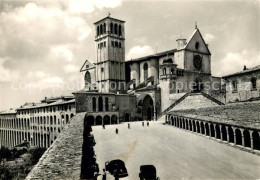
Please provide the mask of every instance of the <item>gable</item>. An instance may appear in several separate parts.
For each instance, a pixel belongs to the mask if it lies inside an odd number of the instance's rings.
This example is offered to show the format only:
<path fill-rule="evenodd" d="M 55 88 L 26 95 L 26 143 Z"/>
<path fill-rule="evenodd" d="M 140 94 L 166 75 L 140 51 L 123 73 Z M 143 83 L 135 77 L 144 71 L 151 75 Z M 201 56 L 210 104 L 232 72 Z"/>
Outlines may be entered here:
<path fill-rule="evenodd" d="M 96 68 L 95 65 L 90 62 L 91 61 L 86 60 L 80 70 L 80 72 L 86 71 L 92 69 Z"/>
<path fill-rule="evenodd" d="M 195 51 L 207 54 L 211 54 L 201 34 L 199 30 L 200 29 L 195 29 L 195 30 L 190 38 L 187 43 L 185 47 L 186 50 Z M 198 43 L 199 44 L 198 49 L 196 47 L 196 43 Z"/>

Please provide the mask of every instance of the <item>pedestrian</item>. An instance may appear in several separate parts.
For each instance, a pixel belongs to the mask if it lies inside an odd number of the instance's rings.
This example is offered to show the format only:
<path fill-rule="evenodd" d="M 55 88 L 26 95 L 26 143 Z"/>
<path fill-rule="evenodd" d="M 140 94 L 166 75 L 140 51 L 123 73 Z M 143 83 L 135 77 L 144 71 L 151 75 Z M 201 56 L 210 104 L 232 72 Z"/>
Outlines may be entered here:
<path fill-rule="evenodd" d="M 105 129 L 105 124 L 103 124 L 103 129 Z"/>
<path fill-rule="evenodd" d="M 144 126 L 144 122 L 142 122 L 142 126 Z"/>
<path fill-rule="evenodd" d="M 130 123 L 128 123 L 128 129 L 130 129 Z"/>
<path fill-rule="evenodd" d="M 104 168 L 103 171 L 102 180 L 106 180 L 106 172 Z"/>
<path fill-rule="evenodd" d="M 116 134 L 118 134 L 118 129 L 116 127 Z"/>
<path fill-rule="evenodd" d="M 147 126 L 149 126 L 149 122 L 147 122 Z"/>

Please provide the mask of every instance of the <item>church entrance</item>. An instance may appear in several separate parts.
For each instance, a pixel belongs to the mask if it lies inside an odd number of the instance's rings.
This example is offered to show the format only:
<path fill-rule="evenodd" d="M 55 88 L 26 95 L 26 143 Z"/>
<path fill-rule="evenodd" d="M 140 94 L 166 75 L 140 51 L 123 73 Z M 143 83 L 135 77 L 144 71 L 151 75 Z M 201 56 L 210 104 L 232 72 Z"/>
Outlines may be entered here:
<path fill-rule="evenodd" d="M 153 119 L 154 112 L 153 111 L 154 108 L 153 107 L 154 104 L 152 99 L 150 95 L 146 95 L 144 99 L 143 98 L 142 109 L 142 114 L 143 120 L 147 120 L 149 121 Z"/>
<path fill-rule="evenodd" d="M 200 79 L 196 79 L 194 83 L 192 92 L 197 93 L 202 91 L 203 89 L 203 84 L 201 80 Z"/>

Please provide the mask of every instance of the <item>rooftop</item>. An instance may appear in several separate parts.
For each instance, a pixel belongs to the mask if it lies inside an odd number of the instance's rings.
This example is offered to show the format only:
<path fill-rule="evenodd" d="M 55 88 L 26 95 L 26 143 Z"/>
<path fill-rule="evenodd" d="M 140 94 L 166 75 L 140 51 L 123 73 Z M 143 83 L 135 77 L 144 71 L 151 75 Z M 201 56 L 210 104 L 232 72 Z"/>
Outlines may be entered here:
<path fill-rule="evenodd" d="M 223 78 L 232 77 L 230 76 L 235 76 L 248 73 L 256 71 L 259 71 L 260 69 L 260 65 L 250 68 L 247 69 L 242 71 L 231 74 L 224 76 L 223 77 Z"/>

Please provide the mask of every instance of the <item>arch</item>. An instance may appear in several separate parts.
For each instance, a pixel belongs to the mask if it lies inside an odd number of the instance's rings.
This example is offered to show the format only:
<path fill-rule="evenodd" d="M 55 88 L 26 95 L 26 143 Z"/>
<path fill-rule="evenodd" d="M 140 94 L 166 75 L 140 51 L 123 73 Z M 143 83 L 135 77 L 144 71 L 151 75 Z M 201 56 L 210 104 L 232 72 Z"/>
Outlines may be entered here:
<path fill-rule="evenodd" d="M 106 33 L 106 23 L 104 23 L 103 26 L 103 33 Z"/>
<path fill-rule="evenodd" d="M 110 33 L 113 34 L 113 23 L 110 23 Z"/>
<path fill-rule="evenodd" d="M 123 35 L 122 34 L 122 29 L 121 25 L 119 25 L 118 32 L 119 36 Z"/>
<path fill-rule="evenodd" d="M 244 139 L 244 146 L 247 147 L 251 147 L 251 143 L 250 134 L 248 130 L 246 128 L 243 133 Z"/>
<path fill-rule="evenodd" d="M 194 120 L 192 120 L 193 132 L 196 132 L 196 125 Z"/>
<path fill-rule="evenodd" d="M 74 116 L 73 112 L 72 114 L 71 112 L 70 118 L 73 118 Z"/>
<path fill-rule="evenodd" d="M 111 124 L 117 124 L 117 116 L 116 115 L 112 115 L 111 120 Z"/>
<path fill-rule="evenodd" d="M 222 135 L 222 139 L 223 141 L 227 141 L 227 135 L 226 126 L 224 125 L 222 125 L 221 129 Z"/>
<path fill-rule="evenodd" d="M 215 129 L 213 123 L 210 123 L 210 127 L 211 137 L 215 137 Z"/>
<path fill-rule="evenodd" d="M 236 144 L 238 145 L 242 145 L 242 135 L 240 129 L 236 129 L 235 131 L 236 137 Z"/>
<path fill-rule="evenodd" d="M 96 125 L 102 125 L 102 117 L 101 116 L 97 116 L 96 119 Z"/>
<path fill-rule="evenodd" d="M 70 115 L 66 114 L 66 124 L 70 123 L 69 122 L 69 116 Z"/>
<path fill-rule="evenodd" d="M 201 120 L 200 124 L 201 130 L 201 134 L 205 134 L 205 129 L 204 124 Z"/>
<path fill-rule="evenodd" d="M 153 100 L 150 95 L 146 95 L 144 99 L 143 98 L 142 109 L 142 115 L 144 120 L 148 120 L 149 121 L 153 119 L 154 112 L 153 111 L 154 108 L 153 107 L 154 103 Z"/>
<path fill-rule="evenodd" d="M 114 34 L 117 34 L 118 30 L 118 25 L 116 24 L 114 24 Z"/>
<path fill-rule="evenodd" d="M 85 76 L 85 85 L 91 84 L 91 76 L 89 71 L 86 71 Z"/>
<path fill-rule="evenodd" d="M 130 114 L 129 113 L 125 113 L 124 116 L 124 121 L 126 122 L 130 122 Z"/>
<path fill-rule="evenodd" d="M 166 75 L 166 68 L 163 68 L 163 75 Z"/>
<path fill-rule="evenodd" d="M 220 132 L 220 128 L 218 124 L 216 124 L 215 127 L 216 134 L 216 138 L 219 139 L 221 138 Z"/>
<path fill-rule="evenodd" d="M 192 122 L 193 121 L 189 120 L 189 130 L 192 131 Z"/>
<path fill-rule="evenodd" d="M 203 89 L 203 84 L 201 79 L 197 78 L 198 79 L 195 79 L 193 87 L 193 92 L 197 93 L 195 92 L 201 92 Z"/>
<path fill-rule="evenodd" d="M 84 126 L 89 125 L 94 125 L 94 116 L 90 115 L 88 116 L 86 115 L 84 119 Z"/>
<path fill-rule="evenodd" d="M 205 126 L 206 137 L 207 135 L 208 137 L 210 133 L 208 132 L 210 132 L 208 123 L 206 121 Z"/>
<path fill-rule="evenodd" d="M 105 99 L 105 111 L 109 111 L 109 100 L 107 96 Z"/>
<path fill-rule="evenodd" d="M 97 36 L 99 36 L 99 26 L 97 26 Z"/>
<path fill-rule="evenodd" d="M 54 115 L 54 125 L 58 124 L 57 123 L 56 119 L 56 115 Z"/>
<path fill-rule="evenodd" d="M 200 133 L 200 128 L 199 121 L 197 121 L 196 124 L 197 133 Z"/>
<path fill-rule="evenodd" d="M 143 72 L 144 70 L 143 74 L 144 72 L 144 81 L 146 81 L 148 77 L 148 64 L 146 62 L 143 67 Z"/>
<path fill-rule="evenodd" d="M 259 134 L 255 129 L 252 134 L 253 142 L 253 149 L 260 150 L 260 139 Z"/>
<path fill-rule="evenodd" d="M 96 98 L 94 96 L 92 99 L 92 109 L 94 113 L 96 110 Z"/>
<path fill-rule="evenodd" d="M 110 117 L 111 116 L 105 115 L 103 120 L 103 124 L 106 125 L 110 124 Z"/>
<path fill-rule="evenodd" d="M 98 98 L 98 109 L 99 111 L 103 111 L 103 99 L 100 95 Z"/>
<path fill-rule="evenodd" d="M 103 25 L 101 23 L 100 28 L 100 34 L 103 34 Z"/>
<path fill-rule="evenodd" d="M 53 125 L 53 118 L 54 117 L 50 116 L 50 125 Z"/>

